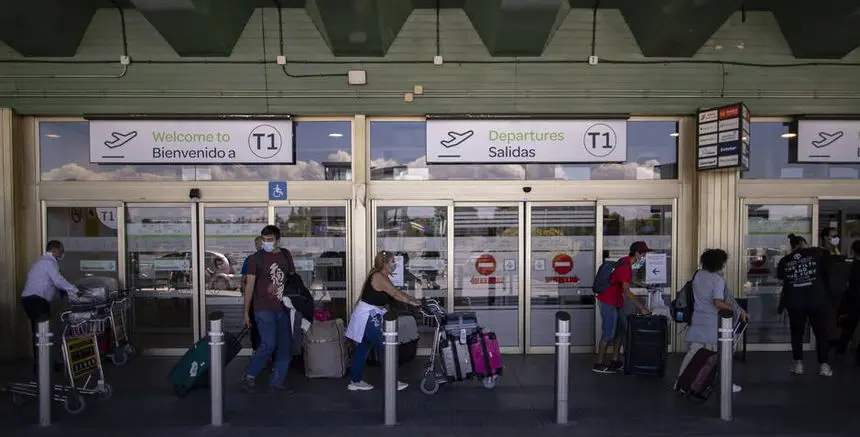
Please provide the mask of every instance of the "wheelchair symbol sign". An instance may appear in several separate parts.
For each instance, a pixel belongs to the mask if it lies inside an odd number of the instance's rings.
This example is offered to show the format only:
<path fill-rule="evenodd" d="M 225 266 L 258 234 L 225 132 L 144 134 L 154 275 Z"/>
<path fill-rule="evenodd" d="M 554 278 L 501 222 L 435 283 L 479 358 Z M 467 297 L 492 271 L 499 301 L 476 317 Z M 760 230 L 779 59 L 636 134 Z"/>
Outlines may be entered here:
<path fill-rule="evenodd" d="M 269 182 L 269 195 L 268 197 L 270 201 L 283 200 L 287 200 L 287 183 L 283 181 L 279 182 Z"/>

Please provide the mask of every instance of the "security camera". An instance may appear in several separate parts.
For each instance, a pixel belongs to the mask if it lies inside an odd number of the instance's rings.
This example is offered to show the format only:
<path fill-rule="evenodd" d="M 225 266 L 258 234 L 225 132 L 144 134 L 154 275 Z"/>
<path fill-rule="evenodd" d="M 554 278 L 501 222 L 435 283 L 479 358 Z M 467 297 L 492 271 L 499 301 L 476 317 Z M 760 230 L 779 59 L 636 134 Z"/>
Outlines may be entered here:
<path fill-rule="evenodd" d="M 199 188 L 191 188 L 189 192 L 189 198 L 193 201 L 199 201 L 201 197 L 201 192 Z"/>
<path fill-rule="evenodd" d="M 532 187 L 526 186 L 525 185 L 522 189 L 524 193 L 530 193 L 532 191 Z"/>

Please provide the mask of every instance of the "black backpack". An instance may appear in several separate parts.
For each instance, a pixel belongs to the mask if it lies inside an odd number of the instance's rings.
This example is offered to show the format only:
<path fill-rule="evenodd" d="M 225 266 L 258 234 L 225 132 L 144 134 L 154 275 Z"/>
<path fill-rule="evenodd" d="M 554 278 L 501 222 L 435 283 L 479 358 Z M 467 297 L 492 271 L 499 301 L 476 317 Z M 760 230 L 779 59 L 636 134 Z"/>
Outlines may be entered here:
<path fill-rule="evenodd" d="M 693 281 L 696 275 L 695 273 L 692 278 L 679 290 L 675 298 L 671 303 L 671 317 L 676 323 L 691 324 L 694 308 L 694 302 Z"/>

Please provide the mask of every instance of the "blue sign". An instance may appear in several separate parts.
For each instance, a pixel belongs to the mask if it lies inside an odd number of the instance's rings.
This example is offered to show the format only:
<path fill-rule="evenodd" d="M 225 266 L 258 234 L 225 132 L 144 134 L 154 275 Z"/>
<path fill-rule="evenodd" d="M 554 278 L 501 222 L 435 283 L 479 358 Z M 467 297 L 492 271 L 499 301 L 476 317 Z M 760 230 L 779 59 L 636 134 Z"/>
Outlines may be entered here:
<path fill-rule="evenodd" d="M 269 182 L 268 187 L 268 199 L 271 201 L 282 201 L 287 200 L 287 183 L 284 181 L 278 181 L 276 182 Z"/>

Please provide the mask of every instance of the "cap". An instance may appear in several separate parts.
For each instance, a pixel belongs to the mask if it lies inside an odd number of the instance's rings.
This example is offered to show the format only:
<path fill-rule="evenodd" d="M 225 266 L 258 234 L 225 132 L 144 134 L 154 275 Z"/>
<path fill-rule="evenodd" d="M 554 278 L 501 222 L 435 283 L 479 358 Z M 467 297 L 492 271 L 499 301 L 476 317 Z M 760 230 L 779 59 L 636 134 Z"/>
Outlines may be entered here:
<path fill-rule="evenodd" d="M 651 250 L 644 241 L 635 241 L 630 247 L 630 252 L 633 253 L 643 253 L 650 252 Z"/>

